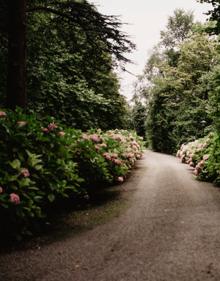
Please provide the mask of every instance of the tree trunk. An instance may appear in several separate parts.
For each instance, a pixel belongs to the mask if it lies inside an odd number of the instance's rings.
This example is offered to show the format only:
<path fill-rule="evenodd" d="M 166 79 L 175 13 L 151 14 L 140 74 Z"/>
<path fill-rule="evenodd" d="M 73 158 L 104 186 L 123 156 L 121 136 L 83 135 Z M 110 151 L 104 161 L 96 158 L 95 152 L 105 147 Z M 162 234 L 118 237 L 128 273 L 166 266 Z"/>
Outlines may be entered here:
<path fill-rule="evenodd" d="M 8 63 L 8 75 L 7 96 L 6 100 L 8 108 L 14 109 L 18 106 L 24 108 L 25 108 L 27 104 L 26 83 L 26 3 L 27 0 L 8 0 Z"/>

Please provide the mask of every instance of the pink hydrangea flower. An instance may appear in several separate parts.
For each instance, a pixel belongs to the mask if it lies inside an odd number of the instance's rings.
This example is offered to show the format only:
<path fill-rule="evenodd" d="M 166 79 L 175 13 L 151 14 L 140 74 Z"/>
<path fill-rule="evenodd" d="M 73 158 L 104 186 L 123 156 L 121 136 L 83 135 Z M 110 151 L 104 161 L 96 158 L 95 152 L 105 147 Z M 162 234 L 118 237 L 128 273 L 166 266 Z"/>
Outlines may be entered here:
<path fill-rule="evenodd" d="M 182 143 L 180 150 L 183 150 L 185 147 L 184 143 L 183 145 Z"/>
<path fill-rule="evenodd" d="M 136 141 L 132 141 L 131 144 L 134 148 L 135 147 L 140 148 L 140 146 Z"/>
<path fill-rule="evenodd" d="M 90 140 L 89 134 L 88 136 L 86 133 L 83 133 L 82 135 L 82 139 L 85 140 Z"/>
<path fill-rule="evenodd" d="M 18 195 L 15 193 L 11 193 L 10 196 L 10 202 L 16 205 L 20 204 L 20 199 L 19 195 Z"/>
<path fill-rule="evenodd" d="M 100 146 L 98 143 L 97 145 L 95 145 L 96 152 L 97 151 L 99 151 L 101 147 Z"/>
<path fill-rule="evenodd" d="M 30 175 L 30 173 L 28 169 L 26 168 L 22 168 L 21 171 L 21 175 L 24 177 L 29 177 Z"/>
<path fill-rule="evenodd" d="M 117 178 L 117 181 L 121 183 L 124 182 L 124 178 L 121 176 Z"/>
<path fill-rule="evenodd" d="M 127 156 L 127 158 L 134 158 L 134 154 L 132 153 L 128 153 Z"/>
<path fill-rule="evenodd" d="M 193 172 L 194 175 L 197 176 L 199 175 L 200 171 L 198 168 L 195 168 Z"/>
<path fill-rule="evenodd" d="M 0 117 L 6 117 L 7 116 L 6 112 L 2 111 L 0 111 Z"/>
<path fill-rule="evenodd" d="M 111 159 L 111 155 L 109 153 L 105 152 L 104 154 L 103 152 L 103 156 L 105 159 L 110 161 Z"/>
<path fill-rule="evenodd" d="M 100 147 L 105 148 L 107 147 L 107 144 L 105 143 L 103 143 L 99 145 Z"/>
<path fill-rule="evenodd" d="M 125 141 L 123 136 L 119 134 L 114 134 L 116 135 L 112 135 L 112 137 L 115 141 L 116 140 L 120 142 L 124 142 Z"/>
<path fill-rule="evenodd" d="M 49 131 L 51 131 L 59 127 L 53 122 L 49 124 L 47 128 L 48 128 Z"/>
<path fill-rule="evenodd" d="M 196 167 L 200 169 L 202 169 L 204 167 L 205 163 L 204 159 L 203 161 L 202 159 L 197 165 Z"/>
<path fill-rule="evenodd" d="M 0 186 L 0 194 L 3 193 L 3 187 Z"/>
<path fill-rule="evenodd" d="M 64 131 L 60 131 L 59 133 L 58 131 L 58 135 L 62 137 L 65 136 L 65 132 Z"/>
<path fill-rule="evenodd" d="M 136 157 L 138 160 L 142 158 L 142 154 L 140 153 L 139 152 L 136 156 Z"/>
<path fill-rule="evenodd" d="M 112 162 L 117 165 L 122 165 L 122 161 L 119 159 L 114 159 L 113 157 Z"/>
<path fill-rule="evenodd" d="M 27 121 L 17 121 L 17 125 L 20 127 L 25 127 L 23 126 L 27 125 Z"/>
<path fill-rule="evenodd" d="M 111 158 L 117 158 L 118 156 L 118 154 L 116 153 L 112 153 L 111 156 Z"/>
<path fill-rule="evenodd" d="M 201 143 L 199 144 L 198 145 L 199 150 L 200 149 L 203 148 L 203 144 Z"/>
<path fill-rule="evenodd" d="M 180 160 L 181 158 L 181 163 L 185 163 L 185 156 L 181 156 L 181 157 Z"/>
<path fill-rule="evenodd" d="M 49 132 L 48 128 L 42 128 L 42 132 L 47 133 Z"/>
<path fill-rule="evenodd" d="M 90 139 L 94 142 L 96 143 L 100 143 L 101 142 L 101 138 L 96 134 L 92 134 L 94 135 L 90 135 Z"/>
<path fill-rule="evenodd" d="M 207 154 L 203 156 L 203 160 L 206 161 L 209 159 L 209 155 Z"/>

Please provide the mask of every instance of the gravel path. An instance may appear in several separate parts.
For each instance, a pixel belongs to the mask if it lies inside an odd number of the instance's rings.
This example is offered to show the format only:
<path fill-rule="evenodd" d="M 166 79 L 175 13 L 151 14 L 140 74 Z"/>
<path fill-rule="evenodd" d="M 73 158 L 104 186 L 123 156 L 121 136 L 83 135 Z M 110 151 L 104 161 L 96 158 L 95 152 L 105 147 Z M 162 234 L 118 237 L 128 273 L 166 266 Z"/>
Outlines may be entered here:
<path fill-rule="evenodd" d="M 96 227 L 83 233 L 46 245 L 39 249 L 32 249 L 5 254 L 0 257 L 0 281 L 117 281 L 155 281 L 183 281 L 220 280 L 220 190 L 209 184 L 195 181 L 187 166 L 182 164 L 174 157 L 148 151 L 143 160 L 139 161 L 138 168 L 131 179 L 123 186 L 135 190 L 130 199 L 132 204 L 123 214 L 107 223 Z"/>

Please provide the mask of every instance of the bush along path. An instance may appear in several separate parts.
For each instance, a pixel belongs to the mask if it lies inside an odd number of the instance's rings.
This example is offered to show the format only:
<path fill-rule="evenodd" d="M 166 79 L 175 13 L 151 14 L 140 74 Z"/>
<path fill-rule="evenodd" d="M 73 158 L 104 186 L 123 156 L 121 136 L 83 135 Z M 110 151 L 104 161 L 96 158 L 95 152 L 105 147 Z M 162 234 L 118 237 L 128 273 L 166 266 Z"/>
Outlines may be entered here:
<path fill-rule="evenodd" d="M 177 157 L 180 158 L 182 163 L 188 164 L 192 167 L 194 175 L 200 180 L 209 181 L 216 185 L 220 186 L 220 135 L 216 133 L 210 133 L 209 135 L 203 138 L 182 145 L 180 149 L 177 153 Z"/>
<path fill-rule="evenodd" d="M 8 234 L 21 235 L 29 232 L 31 224 L 39 220 L 43 221 L 46 219 L 48 206 L 59 200 L 67 198 L 88 197 L 94 187 L 110 185 L 123 182 L 134 165 L 136 160 L 141 158 L 143 145 L 142 141 L 134 132 L 130 132 L 123 130 L 117 130 L 104 132 L 100 130 L 92 130 L 86 133 L 79 130 L 65 127 L 57 123 L 53 118 L 49 118 L 39 121 L 36 116 L 32 114 L 27 115 L 18 110 L 15 113 L 10 111 L 0 111 L 0 207 L 1 231 Z"/>

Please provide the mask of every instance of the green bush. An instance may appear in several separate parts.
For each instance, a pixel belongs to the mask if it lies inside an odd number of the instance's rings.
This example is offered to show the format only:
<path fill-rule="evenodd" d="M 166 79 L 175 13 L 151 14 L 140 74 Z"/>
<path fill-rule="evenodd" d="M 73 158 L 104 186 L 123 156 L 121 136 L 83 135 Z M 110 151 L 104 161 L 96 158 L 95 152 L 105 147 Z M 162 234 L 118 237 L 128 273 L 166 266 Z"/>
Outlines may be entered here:
<path fill-rule="evenodd" d="M 134 133 L 121 130 L 110 131 L 104 132 L 100 130 L 96 130 L 83 133 L 79 130 L 64 127 L 59 124 L 53 119 L 49 117 L 40 121 L 34 114 L 30 115 L 25 114 L 18 110 L 15 112 L 7 111 L 0 111 L 0 218 L 11 231 L 19 232 L 23 229 L 27 229 L 29 223 L 37 219 L 43 219 L 47 214 L 47 208 L 55 201 L 65 198 L 81 195 L 91 191 L 94 186 L 107 185 L 119 182 L 123 182 L 136 160 L 141 157 L 142 149 L 141 139 Z"/>
<path fill-rule="evenodd" d="M 200 179 L 213 182 L 215 184 L 219 186 L 220 186 L 220 135 L 216 134 L 213 137 L 211 144 L 208 151 L 209 158 L 207 159 L 206 163 L 203 168 L 200 175 Z"/>
<path fill-rule="evenodd" d="M 127 174 L 134 164 L 136 160 L 140 158 L 142 153 L 142 144 L 141 146 L 142 139 L 135 134 L 124 130 L 118 130 L 103 132 L 100 130 L 92 131 L 83 134 L 81 139 L 78 140 L 78 146 L 75 160 L 78 164 L 80 176 L 84 178 L 86 186 L 94 185 L 96 186 L 103 183 L 110 184 L 117 182 L 123 182 Z"/>
<path fill-rule="evenodd" d="M 55 124 L 53 120 L 48 119 L 41 122 L 33 115 L 26 115 L 18 111 L 15 113 L 8 111 L 7 113 L 0 111 L 0 158 L 0 214 L 1 210 L 10 222 L 17 224 L 23 224 L 28 222 L 32 218 L 41 218 L 45 215 L 42 209 L 59 197 L 67 197 L 73 192 L 78 192 L 82 179 L 78 176 L 77 165 L 72 159 L 72 149 L 70 137 L 66 136 L 62 128 Z M 74 131 L 75 135 L 79 135 L 77 131 Z"/>
<path fill-rule="evenodd" d="M 177 156 L 180 157 L 182 162 L 188 164 L 194 168 L 193 172 L 197 178 L 201 180 L 208 181 L 220 186 L 220 135 L 216 133 L 211 133 L 205 137 L 181 146 L 180 150 L 177 152 Z"/>

